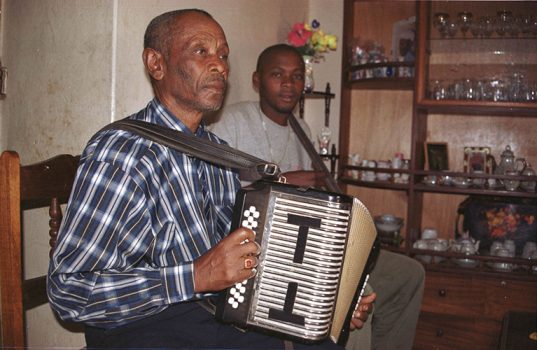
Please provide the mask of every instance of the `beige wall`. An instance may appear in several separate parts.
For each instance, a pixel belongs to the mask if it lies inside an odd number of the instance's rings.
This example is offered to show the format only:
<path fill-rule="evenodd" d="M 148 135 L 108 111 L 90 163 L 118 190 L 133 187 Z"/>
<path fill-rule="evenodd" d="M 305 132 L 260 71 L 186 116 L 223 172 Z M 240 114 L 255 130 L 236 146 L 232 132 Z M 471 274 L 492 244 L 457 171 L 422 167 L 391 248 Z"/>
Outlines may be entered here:
<path fill-rule="evenodd" d="M 9 70 L 7 98 L 0 101 L 0 150 L 13 149 L 19 152 L 23 163 L 29 163 L 61 152 L 79 154 L 90 136 L 98 129 L 112 120 L 121 118 L 142 108 L 151 97 L 151 90 L 141 62 L 141 53 L 143 32 L 150 19 L 162 12 L 179 8 L 197 7 L 208 11 L 218 20 L 224 29 L 231 47 L 230 64 L 232 69 L 226 103 L 257 98 L 251 87 L 251 76 L 258 53 L 269 44 L 285 41 L 286 33 L 294 22 L 317 18 L 325 31 L 341 36 L 343 1 L 329 0 L 116 0 L 3 0 L 2 21 L 2 62 Z M 81 347 L 84 343 L 82 334 L 65 329 L 56 322 L 47 305 L 28 313 L 29 343 L 30 347 Z M 29 239 L 25 246 L 28 277 L 45 273 L 47 264 L 47 241 L 36 237 L 48 235 L 46 213 L 38 210 L 25 217 L 25 233 Z M 328 81 L 337 96 L 332 102 L 331 126 L 334 136 L 338 136 L 341 50 L 326 55 L 327 60 L 314 68 L 317 87 L 323 89 Z M 324 101 L 311 99 L 306 105 L 306 118 L 315 133 L 324 121 Z"/>

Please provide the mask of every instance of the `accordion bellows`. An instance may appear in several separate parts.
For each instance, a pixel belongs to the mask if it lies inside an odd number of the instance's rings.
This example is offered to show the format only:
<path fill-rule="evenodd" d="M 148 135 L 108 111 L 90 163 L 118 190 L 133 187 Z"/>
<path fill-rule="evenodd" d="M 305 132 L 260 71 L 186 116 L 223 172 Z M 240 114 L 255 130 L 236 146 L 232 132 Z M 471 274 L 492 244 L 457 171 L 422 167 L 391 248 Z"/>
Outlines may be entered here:
<path fill-rule="evenodd" d="M 223 292 L 216 307 L 216 318 L 244 329 L 253 329 L 308 343 L 318 342 L 330 337 L 336 344 L 348 320 L 348 314 L 354 310 L 355 295 L 362 287 L 361 283 L 371 249 L 376 237 L 376 231 L 373 220 L 367 209 L 358 199 L 345 195 L 302 188 L 290 185 L 261 181 L 242 189 L 237 195 L 232 226 L 232 230 L 242 226 L 251 228 L 256 234 L 256 240 L 261 246 L 257 276 L 239 283 Z"/>

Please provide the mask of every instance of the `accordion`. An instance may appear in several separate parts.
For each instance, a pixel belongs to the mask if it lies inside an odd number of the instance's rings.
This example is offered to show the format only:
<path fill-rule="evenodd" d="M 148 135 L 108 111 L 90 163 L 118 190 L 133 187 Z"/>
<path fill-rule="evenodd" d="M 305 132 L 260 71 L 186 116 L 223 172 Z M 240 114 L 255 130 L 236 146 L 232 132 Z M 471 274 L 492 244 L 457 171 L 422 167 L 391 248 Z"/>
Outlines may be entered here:
<path fill-rule="evenodd" d="M 343 333 L 348 332 L 348 325 L 364 284 L 366 271 L 371 265 L 373 248 L 376 237 L 376 230 L 370 214 L 363 204 L 355 198 L 340 194 L 309 189 L 275 182 L 260 181 L 240 190 L 237 195 L 232 223 L 232 230 L 242 226 L 250 228 L 256 233 L 256 242 L 262 247 L 256 276 L 233 286 L 221 293 L 216 306 L 215 316 L 219 321 L 232 324 L 243 329 L 251 329 L 307 343 L 321 342 L 328 337 L 336 343 L 340 342 Z"/>

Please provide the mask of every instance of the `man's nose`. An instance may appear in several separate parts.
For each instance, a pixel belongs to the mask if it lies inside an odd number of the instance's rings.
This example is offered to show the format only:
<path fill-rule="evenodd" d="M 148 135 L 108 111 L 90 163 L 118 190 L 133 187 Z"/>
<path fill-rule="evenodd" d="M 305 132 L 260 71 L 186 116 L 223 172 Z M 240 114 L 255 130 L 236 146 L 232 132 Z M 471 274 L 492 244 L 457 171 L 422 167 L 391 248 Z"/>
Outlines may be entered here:
<path fill-rule="evenodd" d="M 284 85 L 289 85 L 293 83 L 293 81 L 292 77 L 284 75 L 282 77 L 281 84 Z"/>
<path fill-rule="evenodd" d="M 211 60 L 210 65 L 210 71 L 213 72 L 221 74 L 225 76 L 227 76 L 227 75 L 229 68 L 227 61 L 215 55 L 214 59 Z"/>

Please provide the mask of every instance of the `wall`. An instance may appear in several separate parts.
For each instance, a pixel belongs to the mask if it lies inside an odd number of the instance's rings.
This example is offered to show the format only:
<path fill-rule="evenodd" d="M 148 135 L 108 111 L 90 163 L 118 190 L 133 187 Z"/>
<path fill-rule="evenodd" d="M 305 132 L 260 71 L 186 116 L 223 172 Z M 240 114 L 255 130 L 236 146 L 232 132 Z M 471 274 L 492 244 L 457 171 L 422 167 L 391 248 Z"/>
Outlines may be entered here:
<path fill-rule="evenodd" d="M 121 118 L 142 108 L 151 97 L 151 89 L 141 61 L 142 39 L 145 28 L 150 19 L 162 12 L 179 8 L 197 7 L 209 11 L 223 27 L 231 47 L 230 64 L 232 69 L 226 103 L 257 98 L 251 86 L 251 76 L 258 53 L 267 45 L 285 41 L 287 32 L 293 23 L 318 18 L 324 30 L 341 36 L 343 3 L 327 0 L 299 0 L 295 1 L 275 0 L 85 0 L 3 0 L 1 61 L 9 70 L 7 98 L 0 100 L 0 150 L 13 149 L 18 151 L 24 165 L 60 153 L 80 153 L 89 137 L 102 126 L 113 120 Z M 81 330 L 67 329 L 56 321 L 48 306 L 44 306 L 27 313 L 28 345 L 32 347 L 82 347 L 84 342 Z M 47 239 L 41 239 L 48 234 L 46 211 L 33 211 L 24 218 L 25 234 L 28 239 L 25 248 L 27 269 L 25 273 L 30 277 L 45 273 L 47 264 Z M 325 82 L 330 82 L 333 92 L 339 93 L 341 50 L 327 54 L 326 62 L 318 64 L 315 71 L 318 88 L 324 89 Z M 306 119 L 312 126 L 314 134 L 324 119 L 324 101 L 317 100 L 306 103 Z M 333 134 L 338 135 L 339 101 L 338 95 L 332 102 Z"/>

